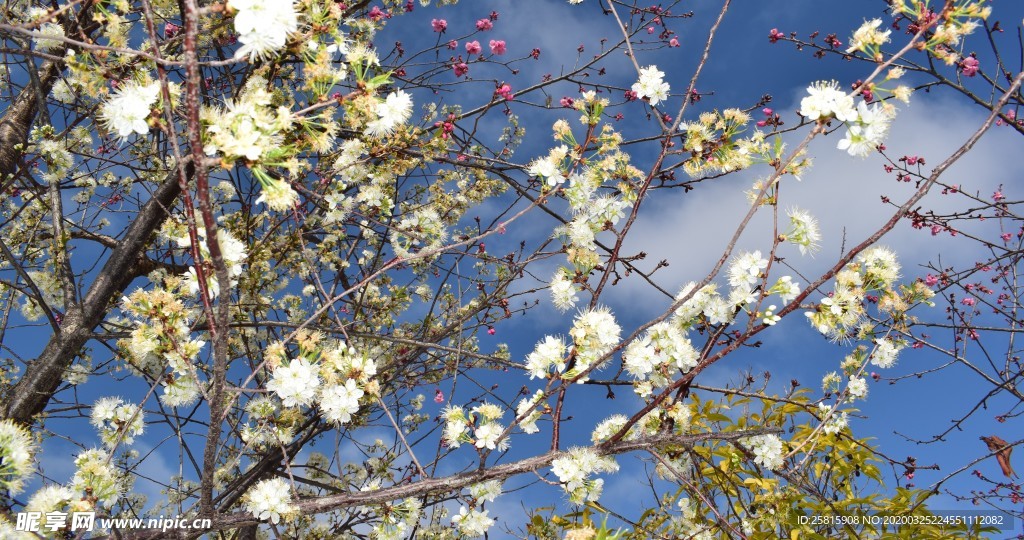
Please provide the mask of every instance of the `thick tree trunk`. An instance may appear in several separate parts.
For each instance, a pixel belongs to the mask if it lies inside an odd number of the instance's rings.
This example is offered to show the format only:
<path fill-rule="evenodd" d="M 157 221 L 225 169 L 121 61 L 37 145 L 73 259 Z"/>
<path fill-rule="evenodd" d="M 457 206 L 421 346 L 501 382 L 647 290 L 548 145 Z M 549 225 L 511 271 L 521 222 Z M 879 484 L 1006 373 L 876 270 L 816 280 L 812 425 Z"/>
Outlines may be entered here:
<path fill-rule="evenodd" d="M 26 143 L 35 116 L 38 110 L 39 100 L 31 85 L 25 87 L 0 119 L 0 183 L 5 186 L 9 182 L 8 175 L 13 175 L 16 170 L 19 159 L 23 152 L 16 147 Z M 46 61 L 39 70 L 39 79 L 44 92 L 48 92 L 62 69 L 56 62 Z"/>
<path fill-rule="evenodd" d="M 153 234 L 167 218 L 167 211 L 180 193 L 177 171 L 172 171 L 140 211 L 108 258 L 80 305 L 70 309 L 61 323 L 61 331 L 52 337 L 38 357 L 27 365 L 25 374 L 3 399 L 3 416 L 25 424 L 31 423 L 33 417 L 44 410 L 50 398 L 59 386 L 63 372 L 69 367 L 80 350 L 107 313 L 112 300 L 120 296 L 139 273 L 139 265 L 146 265 L 145 250 Z"/>

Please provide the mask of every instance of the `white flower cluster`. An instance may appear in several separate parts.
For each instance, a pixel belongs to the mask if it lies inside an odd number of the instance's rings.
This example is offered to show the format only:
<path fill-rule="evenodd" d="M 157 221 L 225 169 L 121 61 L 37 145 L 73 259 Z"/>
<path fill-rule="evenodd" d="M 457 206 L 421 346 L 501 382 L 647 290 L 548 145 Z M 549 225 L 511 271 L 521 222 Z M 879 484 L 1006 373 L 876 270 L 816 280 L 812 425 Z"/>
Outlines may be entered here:
<path fill-rule="evenodd" d="M 272 108 L 272 95 L 266 90 L 267 81 L 260 77 L 253 77 L 246 85 L 237 100 L 230 101 L 224 108 L 214 107 L 206 107 L 201 110 L 201 120 L 206 128 L 203 133 L 204 137 L 204 150 L 207 155 L 221 154 L 223 162 L 229 164 L 238 159 L 244 159 L 250 162 L 256 162 L 271 152 L 280 148 L 283 139 L 281 132 L 290 128 L 292 124 L 292 116 L 287 107 Z"/>
<path fill-rule="evenodd" d="M 239 35 L 238 39 L 243 45 L 235 54 L 236 59 L 246 57 L 259 59 L 268 57 L 275 51 L 283 48 L 289 35 L 298 30 L 298 17 L 293 0 L 231 0 L 227 3 L 229 8 L 237 11 L 234 20 L 234 28 Z"/>
<path fill-rule="evenodd" d="M 319 349 L 316 344 L 322 336 L 310 340 L 304 344 L 300 338 L 300 355 L 285 365 L 279 365 L 287 356 L 283 342 L 271 343 L 263 355 L 275 367 L 270 381 L 266 384 L 266 388 L 280 398 L 284 407 L 303 407 L 318 404 L 325 419 L 339 425 L 349 423 L 360 407 L 360 399 L 367 394 L 375 394 L 378 382 L 371 380 L 377 374 L 377 366 L 368 351 L 340 342 L 334 347 Z M 273 402 L 254 400 L 247 406 L 251 419 L 258 421 L 256 426 L 246 425 L 245 435 L 256 444 L 263 444 L 275 440 L 290 440 L 294 433 L 288 429 L 275 428 L 269 420 L 277 412 Z"/>
<path fill-rule="evenodd" d="M 837 149 L 847 151 L 851 156 L 864 157 L 884 142 L 889 130 L 890 125 L 893 118 L 895 109 L 891 106 L 881 106 L 877 103 L 870 107 L 863 102 L 858 105 L 856 121 L 847 122 L 847 129 L 846 136 L 838 142 Z"/>
<path fill-rule="evenodd" d="M 655 387 L 663 387 L 670 384 L 672 375 L 676 373 L 685 373 L 696 367 L 699 359 L 699 353 L 678 326 L 667 322 L 661 322 L 652 326 L 640 337 L 631 342 L 623 353 L 624 367 L 637 380 L 644 380 L 648 378 Z"/>
<path fill-rule="evenodd" d="M 102 104 L 100 110 L 100 117 L 106 129 L 116 132 L 120 139 L 125 139 L 133 133 L 144 135 L 149 132 L 148 120 L 160 94 L 160 82 L 154 82 L 146 84 L 135 81 L 128 81 L 120 86 L 115 93 Z"/>
<path fill-rule="evenodd" d="M 827 434 L 835 434 L 840 432 L 848 426 L 848 413 L 845 411 L 837 414 L 830 406 L 824 403 L 818 403 L 818 410 L 823 419 L 827 417 L 822 426 L 822 431 Z"/>
<path fill-rule="evenodd" d="M 132 317 L 133 328 L 129 339 L 121 341 L 122 348 L 126 350 L 130 359 L 129 368 L 133 373 L 162 379 L 164 391 L 160 398 L 165 405 L 175 407 L 187 405 L 195 401 L 200 393 L 194 362 L 206 341 L 191 339 L 191 313 L 176 295 L 162 288 L 147 290 L 140 288 L 122 300 L 122 309 Z M 162 377 L 166 365 L 173 371 L 169 376 Z"/>
<path fill-rule="evenodd" d="M 496 498 L 502 494 L 502 482 L 499 480 L 492 480 L 472 485 L 468 488 L 471 497 L 479 503 L 493 502 Z"/>
<path fill-rule="evenodd" d="M 411 95 L 401 90 L 392 92 L 382 101 L 378 103 L 375 109 L 377 118 L 366 125 L 365 133 L 370 136 L 377 137 L 383 137 L 393 134 L 398 127 L 406 123 L 411 117 L 413 105 Z"/>
<path fill-rule="evenodd" d="M 360 400 L 368 393 L 375 393 L 367 388 L 378 383 L 372 379 L 377 375 L 377 364 L 365 347 L 356 347 L 341 343 L 336 347 L 326 351 L 321 355 L 325 370 L 329 368 L 334 373 L 328 373 L 333 382 L 323 385 L 318 398 L 319 406 L 326 419 L 340 425 L 348 423 L 359 410 Z"/>
<path fill-rule="evenodd" d="M 357 381 L 349 379 L 343 384 L 336 384 L 325 387 L 320 395 L 320 406 L 326 420 L 342 425 L 350 421 L 352 417 L 359 409 L 359 400 L 366 394 L 358 385 Z"/>
<path fill-rule="evenodd" d="M 118 397 L 106 397 L 96 401 L 92 408 L 91 419 L 91 424 L 99 430 L 103 443 L 110 448 L 114 448 L 120 442 L 130 446 L 134 441 L 134 437 L 141 435 L 145 427 L 143 413 L 136 404 L 128 404 Z"/>
<path fill-rule="evenodd" d="M 565 145 L 561 145 L 550 150 L 547 156 L 535 159 L 526 170 L 530 176 L 537 177 L 545 179 L 547 185 L 553 188 L 559 186 L 567 180 L 562 171 L 563 162 L 569 153 L 569 148 Z"/>
<path fill-rule="evenodd" d="M 823 334 L 835 339 L 842 339 L 849 330 L 859 325 L 864 314 L 863 301 L 864 290 L 862 277 L 860 273 L 852 269 L 846 268 L 837 274 L 833 292 L 828 296 L 822 299 L 817 309 L 805 314 L 816 329 Z"/>
<path fill-rule="evenodd" d="M 69 149 L 74 148 L 79 144 L 86 144 L 91 145 L 91 135 L 81 141 L 72 134 L 65 138 L 58 138 L 47 130 L 34 129 L 31 136 L 39 156 L 45 164 L 46 168 L 45 173 L 40 169 L 40 177 L 48 183 L 60 182 L 65 178 L 75 165 L 75 157 Z M 76 186 L 80 184 L 77 180 Z"/>
<path fill-rule="evenodd" d="M 598 423 L 592 432 L 591 439 L 592 443 L 599 444 L 607 440 L 625 426 L 628 421 L 628 417 L 621 414 L 615 414 Z"/>
<path fill-rule="evenodd" d="M 34 42 L 39 49 L 46 50 L 53 50 L 58 49 L 64 46 L 65 42 L 58 38 L 62 38 L 66 37 L 63 27 L 49 13 L 48 9 L 36 7 L 29 10 L 28 14 L 29 20 L 35 20 L 46 19 L 46 22 L 40 23 L 36 29 L 32 33 Z"/>
<path fill-rule="evenodd" d="M 380 512 L 382 519 L 371 530 L 370 536 L 371 540 L 405 540 L 411 537 L 412 530 L 418 524 L 422 511 L 422 505 L 417 498 L 408 498 L 385 506 L 386 510 Z"/>
<path fill-rule="evenodd" d="M 768 267 L 768 260 L 763 258 L 760 251 L 744 252 L 732 260 L 728 270 L 728 277 L 730 285 L 737 289 L 749 290 L 758 284 L 762 277 L 762 272 Z"/>
<path fill-rule="evenodd" d="M 434 250 L 442 246 L 448 234 L 445 225 L 436 209 L 431 206 L 420 206 L 414 210 L 405 214 L 391 230 L 390 235 L 390 244 L 395 251 L 395 255 L 403 259 L 412 257 L 416 252 Z"/>
<path fill-rule="evenodd" d="M 298 200 L 298 192 L 286 181 L 272 177 L 259 168 L 254 168 L 254 174 L 261 186 L 261 192 L 255 203 L 257 204 L 264 203 L 271 209 L 275 211 L 286 211 L 292 209 Z"/>
<path fill-rule="evenodd" d="M 217 232 L 217 238 L 222 258 L 224 262 L 230 282 L 230 287 L 235 287 L 242 272 L 242 267 L 247 255 L 247 247 L 243 242 L 235 238 L 223 228 L 219 228 Z M 207 264 L 205 271 L 206 288 L 213 298 L 220 295 L 220 285 L 215 272 L 211 264 Z M 197 295 L 200 291 L 198 273 L 194 265 L 182 276 L 191 295 Z M 199 227 L 197 231 L 199 239 L 199 250 L 205 262 L 211 261 L 211 257 L 207 243 L 207 233 L 204 227 Z M 181 248 L 188 249 L 192 242 L 187 235 L 176 239 L 177 244 Z"/>
<path fill-rule="evenodd" d="M 641 99 L 647 98 L 651 105 L 656 105 L 660 102 L 667 99 L 670 91 L 670 85 L 663 80 L 665 74 L 655 66 L 649 66 L 640 69 L 638 81 L 632 85 L 631 89 Z"/>
<path fill-rule="evenodd" d="M 864 316 L 863 299 L 867 291 L 874 290 L 884 291 L 890 289 L 899 276 L 900 266 L 894 252 L 883 246 L 874 246 L 863 251 L 857 258 L 856 263 L 842 270 L 837 274 L 833 292 L 827 297 L 822 299 L 816 310 L 805 313 L 812 325 L 822 333 L 836 339 L 843 339 L 849 331 L 860 324 Z"/>
<path fill-rule="evenodd" d="M 573 328 L 568 332 L 574 341 L 576 352 L 576 365 L 565 374 L 563 378 L 572 378 L 579 377 L 576 382 L 581 384 L 589 380 L 589 375 L 580 375 L 605 361 L 604 357 L 613 347 L 619 343 L 621 328 L 608 308 L 598 307 L 580 313 L 574 321 Z"/>
<path fill-rule="evenodd" d="M 85 493 L 99 501 L 105 508 L 111 508 L 117 501 L 125 490 L 129 479 L 115 467 L 110 464 L 109 454 L 103 450 L 92 449 L 81 452 L 75 460 L 76 471 L 71 484 L 72 488 L 78 492 Z"/>
<path fill-rule="evenodd" d="M 530 434 L 539 432 L 536 422 L 542 417 L 543 404 L 535 408 L 520 421 L 519 426 L 526 434 Z M 531 408 L 543 399 L 544 393 L 542 390 L 537 390 L 533 396 L 521 399 L 516 408 L 516 416 L 519 417 L 525 414 L 527 410 Z"/>
<path fill-rule="evenodd" d="M 851 401 L 858 399 L 864 399 L 867 397 L 868 389 L 866 381 L 863 377 L 855 377 L 851 376 L 847 388 L 849 395 Z"/>
<path fill-rule="evenodd" d="M 799 114 L 812 121 L 821 120 L 826 120 L 833 117 L 840 121 L 854 121 L 857 117 L 857 111 L 852 97 L 840 90 L 837 81 L 819 81 L 807 88 L 809 96 L 802 98 Z"/>
<path fill-rule="evenodd" d="M 246 403 L 245 410 L 249 417 L 249 421 L 240 430 L 240 435 L 243 442 L 257 449 L 261 449 L 271 446 L 275 447 L 280 444 L 289 444 L 295 436 L 295 427 L 292 423 L 276 421 L 279 413 L 279 402 L 272 397 L 264 395 L 255 397 Z"/>
<path fill-rule="evenodd" d="M 444 409 L 442 414 L 446 423 L 443 438 L 448 447 L 457 448 L 463 443 L 471 443 L 478 449 L 496 450 L 503 451 L 509 447 L 509 438 L 499 438 L 506 428 L 498 420 L 502 418 L 504 412 L 500 406 L 485 402 L 466 412 L 461 406 L 450 406 Z"/>
<path fill-rule="evenodd" d="M 690 282 L 683 286 L 676 296 L 677 301 L 693 293 L 690 298 L 677 308 L 673 318 L 673 322 L 685 329 L 693 326 L 697 321 L 697 316 L 703 316 L 709 324 L 713 325 L 730 323 L 734 316 L 734 307 L 719 295 L 715 284 L 709 284 L 694 292 L 697 283 Z"/>
<path fill-rule="evenodd" d="M 599 263 L 597 252 L 596 235 L 602 231 L 610 229 L 624 217 L 624 209 L 630 204 L 620 196 L 606 195 L 595 197 L 590 193 L 587 198 L 578 205 L 573 203 L 574 219 L 567 224 L 556 229 L 555 234 L 567 238 L 567 251 L 575 265 L 583 270 L 584 274 Z M 573 175 L 571 181 L 574 185 L 576 181 L 587 182 L 579 175 Z"/>
<path fill-rule="evenodd" d="M 282 517 L 297 512 L 296 508 L 292 503 L 291 488 L 287 481 L 280 477 L 261 481 L 248 490 L 245 496 L 245 505 L 247 510 L 260 520 L 267 520 L 277 525 Z"/>
<path fill-rule="evenodd" d="M 820 230 L 816 219 L 807 211 L 797 208 L 792 208 L 787 212 L 790 222 L 791 227 L 786 234 L 785 232 L 786 240 L 798 246 L 802 255 L 806 255 L 812 253 L 818 249 L 821 236 Z"/>
<path fill-rule="evenodd" d="M 29 271 L 28 275 L 41 293 L 43 302 L 51 309 L 64 309 L 63 293 L 59 274 L 55 272 Z M 43 315 L 46 308 L 39 304 L 34 297 L 25 295 L 20 311 L 25 318 L 32 321 L 38 320 Z"/>
<path fill-rule="evenodd" d="M 36 448 L 29 431 L 11 419 L 0 420 L 0 490 L 14 494 L 20 493 L 25 479 L 32 470 L 32 455 Z"/>
<path fill-rule="evenodd" d="M 894 252 L 889 248 L 882 246 L 874 246 L 865 250 L 857 257 L 857 261 L 862 265 L 865 286 L 870 289 L 883 289 L 891 287 L 899 277 L 900 265 Z"/>
<path fill-rule="evenodd" d="M 71 504 L 72 500 L 77 499 L 76 494 L 71 488 L 60 485 L 48 485 L 38 490 L 29 500 L 25 506 L 24 511 L 29 512 L 39 512 L 43 514 L 51 512 L 58 512 L 65 511 Z"/>
<path fill-rule="evenodd" d="M 569 450 L 566 455 L 553 460 L 551 468 L 562 484 L 571 501 L 576 504 L 583 504 L 587 502 L 595 502 L 599 499 L 603 489 L 603 479 L 588 479 L 590 475 L 597 473 L 618 471 L 619 467 L 613 458 L 609 456 L 600 456 L 592 448 L 576 447 Z"/>
<path fill-rule="evenodd" d="M 296 358 L 286 366 L 280 366 L 274 369 L 271 380 L 266 384 L 266 389 L 277 394 L 281 399 L 284 406 L 289 407 L 311 405 L 321 383 L 317 369 L 304 358 Z"/>
<path fill-rule="evenodd" d="M 530 372 L 531 378 L 546 378 L 553 367 L 557 373 L 565 369 L 565 356 L 567 348 L 562 338 L 548 335 L 536 345 L 534 351 L 527 355 L 526 362 L 526 368 Z"/>
<path fill-rule="evenodd" d="M 886 338 L 883 338 L 875 340 L 876 347 L 871 355 L 871 362 L 881 368 L 889 368 L 895 365 L 898 355 L 903 346 L 902 344 L 896 343 Z"/>
<path fill-rule="evenodd" d="M 890 41 L 891 30 L 880 31 L 879 29 L 883 22 L 881 19 L 877 18 L 866 22 L 854 32 L 849 46 L 846 52 L 851 53 L 855 51 L 860 51 L 868 53 L 874 58 L 878 48 L 882 45 Z"/>
<path fill-rule="evenodd" d="M 573 307 L 579 299 L 575 285 L 567 276 L 565 268 L 559 268 L 555 273 L 550 283 L 550 290 L 553 302 L 557 309 L 564 312 Z"/>
<path fill-rule="evenodd" d="M 487 509 L 482 511 L 474 509 L 471 510 L 464 506 L 460 506 L 459 514 L 452 516 L 452 524 L 457 527 L 458 531 L 462 536 L 472 538 L 484 536 L 490 528 L 496 521 L 489 517 Z"/>
<path fill-rule="evenodd" d="M 781 440 L 778 436 L 771 434 L 767 434 L 745 438 L 740 443 L 754 454 L 754 462 L 771 470 L 779 470 L 783 464 L 783 444 Z"/>
<path fill-rule="evenodd" d="M 798 283 L 793 281 L 791 276 L 786 275 L 780 277 L 773 286 L 769 289 L 768 294 L 777 294 L 783 303 L 788 303 L 796 297 L 800 292 L 800 287 Z"/>

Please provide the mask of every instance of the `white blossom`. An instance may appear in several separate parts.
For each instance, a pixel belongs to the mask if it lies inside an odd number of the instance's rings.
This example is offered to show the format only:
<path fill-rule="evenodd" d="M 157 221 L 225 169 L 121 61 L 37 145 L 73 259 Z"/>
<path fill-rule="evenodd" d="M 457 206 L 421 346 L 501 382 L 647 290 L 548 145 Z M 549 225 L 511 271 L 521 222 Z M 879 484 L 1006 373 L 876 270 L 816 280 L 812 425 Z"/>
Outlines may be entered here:
<path fill-rule="evenodd" d="M 401 125 L 408 121 L 412 113 L 412 100 L 410 94 L 400 90 L 391 93 L 381 102 L 377 105 L 375 111 L 378 118 L 368 123 L 366 127 L 366 133 L 371 136 L 380 137 L 390 135 Z"/>
<path fill-rule="evenodd" d="M 819 81 L 807 88 L 808 96 L 802 99 L 799 113 L 811 121 L 833 117 L 840 121 L 854 121 L 857 117 L 857 111 L 855 107 L 853 98 L 840 90 L 836 81 L 825 82 Z"/>
<path fill-rule="evenodd" d="M 0 491 L 8 491 L 14 494 L 20 493 L 25 479 L 32 470 L 32 455 L 35 450 L 35 445 L 32 440 L 31 435 L 24 427 L 10 419 L 0 420 Z"/>
<path fill-rule="evenodd" d="M 561 338 L 552 336 L 545 336 L 544 340 L 538 343 L 535 348 L 527 357 L 526 362 L 526 368 L 530 373 L 531 379 L 536 378 L 546 378 L 550 370 L 553 366 L 559 372 L 565 369 L 564 357 L 566 352 L 566 346 L 564 342 Z"/>
<path fill-rule="evenodd" d="M 142 434 L 144 430 L 144 415 L 137 405 L 125 403 L 122 399 L 115 397 L 106 397 L 99 400 L 94 404 L 91 416 L 91 423 L 99 430 L 104 444 L 112 448 L 119 443 L 130 444 L 134 441 L 134 437 Z"/>
<path fill-rule="evenodd" d="M 364 391 L 357 386 L 357 381 L 349 379 L 343 384 L 326 386 L 321 391 L 319 403 L 325 419 L 338 424 L 345 424 L 351 420 L 351 416 L 359 410 L 359 399 L 364 395 Z"/>
<path fill-rule="evenodd" d="M 631 90 L 635 92 L 640 99 L 647 98 L 651 105 L 656 105 L 663 100 L 667 99 L 670 88 L 669 84 L 663 81 L 664 73 L 655 66 L 650 66 L 640 69 L 638 81 L 632 85 Z"/>
<path fill-rule="evenodd" d="M 263 58 L 269 57 L 271 53 L 284 47 L 288 36 L 298 30 L 298 16 L 293 0 L 230 0 L 227 6 L 237 11 L 234 20 L 234 29 L 239 34 L 238 41 L 244 45 L 236 52 L 235 57 Z"/>
<path fill-rule="evenodd" d="M 553 302 L 558 309 L 563 312 L 574 306 L 579 299 L 577 293 L 575 286 L 572 281 L 567 278 L 563 270 L 559 269 L 554 275 L 550 284 L 550 288 Z"/>
<path fill-rule="evenodd" d="M 851 377 L 848 383 L 847 391 L 852 399 L 862 399 L 866 398 L 868 390 L 866 380 L 862 377 Z"/>
<path fill-rule="evenodd" d="M 881 368 L 891 368 L 895 363 L 902 346 L 886 338 L 882 338 L 875 341 L 876 345 L 871 357 L 871 362 Z"/>
<path fill-rule="evenodd" d="M 289 484 L 281 477 L 261 481 L 249 489 L 245 496 L 245 505 L 247 510 L 260 520 L 267 520 L 276 525 L 283 514 L 287 514 L 297 511 L 293 505 Z"/>
<path fill-rule="evenodd" d="M 462 506 L 458 515 L 452 516 L 452 522 L 463 536 L 470 537 L 477 537 L 485 535 L 488 530 L 494 523 L 494 519 L 488 517 L 488 511 L 469 510 L 464 506 Z"/>
<path fill-rule="evenodd" d="M 754 454 L 754 462 L 771 470 L 778 470 L 783 464 L 783 445 L 781 440 L 777 435 L 770 434 L 749 437 L 741 441 L 744 446 Z"/>
<path fill-rule="evenodd" d="M 117 134 L 120 139 L 125 139 L 133 133 L 144 135 L 149 132 L 149 126 L 147 122 L 153 106 L 157 101 L 160 90 L 160 84 L 156 82 L 144 85 L 136 81 L 130 81 L 121 85 L 116 92 L 101 105 L 100 116 L 105 127 Z"/>
<path fill-rule="evenodd" d="M 302 406 L 311 404 L 315 395 L 316 391 L 320 384 L 320 379 L 315 369 L 302 357 L 291 361 L 288 366 L 280 366 L 275 369 L 271 381 L 266 384 L 267 390 L 277 393 L 285 406 Z"/>

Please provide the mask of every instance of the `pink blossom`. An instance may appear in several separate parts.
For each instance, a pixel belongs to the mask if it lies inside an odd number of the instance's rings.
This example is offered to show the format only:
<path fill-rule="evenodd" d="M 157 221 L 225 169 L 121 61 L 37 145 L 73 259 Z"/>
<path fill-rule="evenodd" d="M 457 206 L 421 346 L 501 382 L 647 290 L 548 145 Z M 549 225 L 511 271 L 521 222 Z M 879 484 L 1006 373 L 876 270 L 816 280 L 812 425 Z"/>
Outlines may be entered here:
<path fill-rule="evenodd" d="M 436 389 L 435 391 L 434 402 L 439 404 L 444 402 L 445 398 L 444 399 L 444 394 L 440 389 Z"/>
<path fill-rule="evenodd" d="M 500 96 L 506 100 L 512 100 L 514 97 L 510 85 L 504 82 L 495 92 L 495 94 Z"/>
<path fill-rule="evenodd" d="M 459 61 L 459 62 L 454 63 L 452 67 L 454 71 L 456 77 L 460 77 L 465 75 L 468 71 L 468 65 L 464 62 Z"/>
<path fill-rule="evenodd" d="M 450 40 L 448 43 L 448 49 L 453 50 L 457 48 L 459 43 L 455 40 Z"/>
<path fill-rule="evenodd" d="M 465 48 L 468 54 L 481 54 L 482 48 L 479 41 L 472 41 L 465 44 Z"/>
<path fill-rule="evenodd" d="M 481 31 L 485 31 L 489 30 L 493 28 L 493 22 L 489 19 L 481 19 L 476 22 L 476 26 L 477 30 Z"/>
<path fill-rule="evenodd" d="M 490 335 L 495 335 L 496 331 L 493 327 L 489 327 L 491 328 L 488 328 L 487 333 Z"/>
<path fill-rule="evenodd" d="M 1001 190 L 998 190 L 994 192 L 992 196 L 993 200 L 997 202 L 1001 201 L 1005 198 L 1004 194 L 1002 194 Z"/>
<path fill-rule="evenodd" d="M 388 18 L 388 14 L 382 11 L 379 6 L 374 6 L 368 13 L 369 18 L 374 21 L 378 21 L 384 18 Z"/>
<path fill-rule="evenodd" d="M 970 77 L 974 77 L 979 70 L 979 61 L 973 57 L 968 57 L 963 60 L 960 65 L 961 71 L 965 76 Z"/>
<path fill-rule="evenodd" d="M 637 93 L 631 90 L 627 90 L 624 94 L 626 100 L 629 101 L 634 101 L 638 99 Z"/>
<path fill-rule="evenodd" d="M 492 54 L 499 55 L 505 54 L 506 50 L 506 42 L 503 40 L 489 40 L 489 47 L 492 53 Z"/>
<path fill-rule="evenodd" d="M 977 303 L 975 299 L 971 297 L 967 297 L 962 300 L 961 303 L 962 304 L 966 306 L 973 306 Z"/>
<path fill-rule="evenodd" d="M 434 32 L 444 33 L 447 27 L 447 21 L 444 19 L 433 19 L 431 23 Z"/>
<path fill-rule="evenodd" d="M 939 280 L 938 277 L 933 275 L 929 273 L 926 276 L 924 280 L 925 285 L 932 287 L 938 284 Z"/>
<path fill-rule="evenodd" d="M 932 225 L 931 230 L 931 234 L 934 236 L 938 235 L 941 231 L 942 232 L 943 228 L 942 226 L 935 224 L 937 225 Z"/>
<path fill-rule="evenodd" d="M 1010 241 L 1012 237 L 1011 233 L 1004 233 L 1000 235 L 1000 236 L 1004 242 L 1008 242 Z"/>
<path fill-rule="evenodd" d="M 679 47 L 680 43 L 678 37 L 672 37 L 669 42 L 669 46 L 672 47 Z"/>
<path fill-rule="evenodd" d="M 770 108 L 766 107 L 761 110 L 764 115 L 769 117 L 773 115 L 774 111 Z"/>
<path fill-rule="evenodd" d="M 769 38 L 770 43 L 776 43 L 780 39 L 786 36 L 776 28 L 770 29 Z"/>
<path fill-rule="evenodd" d="M 560 99 L 560 106 L 568 108 L 572 108 L 574 104 L 574 102 L 573 98 L 567 96 Z"/>
<path fill-rule="evenodd" d="M 655 27 L 653 26 L 649 26 L 647 29 L 647 33 L 649 34 L 653 34 L 655 31 Z"/>

